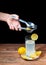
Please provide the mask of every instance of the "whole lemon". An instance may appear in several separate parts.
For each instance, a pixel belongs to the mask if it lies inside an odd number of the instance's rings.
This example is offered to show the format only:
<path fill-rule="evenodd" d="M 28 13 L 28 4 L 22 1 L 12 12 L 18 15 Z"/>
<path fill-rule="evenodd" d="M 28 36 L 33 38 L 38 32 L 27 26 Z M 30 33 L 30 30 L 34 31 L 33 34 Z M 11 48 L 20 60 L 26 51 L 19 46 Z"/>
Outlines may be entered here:
<path fill-rule="evenodd" d="M 18 49 L 18 54 L 25 54 L 26 50 L 26 48 L 25 47 L 21 47 L 19 48 Z"/>

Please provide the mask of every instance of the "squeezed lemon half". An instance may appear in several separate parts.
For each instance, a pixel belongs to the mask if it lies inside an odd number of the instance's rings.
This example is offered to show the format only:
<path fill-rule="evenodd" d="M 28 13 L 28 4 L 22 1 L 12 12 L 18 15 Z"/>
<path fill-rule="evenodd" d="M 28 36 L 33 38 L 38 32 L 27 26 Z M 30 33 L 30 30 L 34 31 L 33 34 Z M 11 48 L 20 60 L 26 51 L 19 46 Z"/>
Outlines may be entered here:
<path fill-rule="evenodd" d="M 28 30 L 28 31 L 32 29 L 28 27 L 25 29 Z"/>
<path fill-rule="evenodd" d="M 33 40 L 37 40 L 38 39 L 38 35 L 35 33 L 31 35 L 31 39 Z"/>
<path fill-rule="evenodd" d="M 25 54 L 26 50 L 26 48 L 24 47 L 19 47 L 18 50 L 18 54 Z"/>

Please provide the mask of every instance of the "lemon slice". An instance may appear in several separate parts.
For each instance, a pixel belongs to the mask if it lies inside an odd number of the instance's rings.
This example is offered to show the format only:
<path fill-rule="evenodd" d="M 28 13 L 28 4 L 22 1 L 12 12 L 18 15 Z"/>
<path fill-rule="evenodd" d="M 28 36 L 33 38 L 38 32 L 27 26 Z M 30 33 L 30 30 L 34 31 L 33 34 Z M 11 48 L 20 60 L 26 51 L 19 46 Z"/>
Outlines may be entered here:
<path fill-rule="evenodd" d="M 20 56 L 23 58 L 24 59 L 28 59 L 28 58 L 25 54 Z"/>
<path fill-rule="evenodd" d="M 34 58 L 32 59 L 36 58 L 37 54 L 36 56 L 36 53 L 34 53 L 30 55 L 30 58 Z"/>
<path fill-rule="evenodd" d="M 38 39 L 38 35 L 35 33 L 31 35 L 31 39 L 33 40 L 37 40 Z"/>
<path fill-rule="evenodd" d="M 42 52 L 43 51 L 37 51 L 35 52 L 37 56 L 40 56 Z"/>
<path fill-rule="evenodd" d="M 31 57 L 29 58 L 35 59 L 35 58 L 40 56 L 42 52 L 43 51 L 37 51 L 29 56 Z"/>
<path fill-rule="evenodd" d="M 18 54 L 25 54 L 26 50 L 26 48 L 25 47 L 21 47 L 19 48 L 18 49 Z"/>

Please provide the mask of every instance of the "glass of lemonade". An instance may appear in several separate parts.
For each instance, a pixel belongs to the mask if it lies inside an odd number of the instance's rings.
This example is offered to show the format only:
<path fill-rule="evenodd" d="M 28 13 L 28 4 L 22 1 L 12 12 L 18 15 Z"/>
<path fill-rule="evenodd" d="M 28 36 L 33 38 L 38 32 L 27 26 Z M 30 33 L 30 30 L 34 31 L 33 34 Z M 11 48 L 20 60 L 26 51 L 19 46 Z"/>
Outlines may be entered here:
<path fill-rule="evenodd" d="M 35 41 L 31 40 L 31 35 L 29 35 L 25 37 L 25 43 L 26 51 L 26 55 L 29 56 L 33 53 L 35 52 Z"/>

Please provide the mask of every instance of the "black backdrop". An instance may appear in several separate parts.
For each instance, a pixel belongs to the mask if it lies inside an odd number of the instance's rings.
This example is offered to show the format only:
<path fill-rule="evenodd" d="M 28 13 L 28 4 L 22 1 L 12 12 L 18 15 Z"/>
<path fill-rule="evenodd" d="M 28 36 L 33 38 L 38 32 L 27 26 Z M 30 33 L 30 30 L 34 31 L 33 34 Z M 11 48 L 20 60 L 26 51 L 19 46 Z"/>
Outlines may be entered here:
<path fill-rule="evenodd" d="M 40 43 L 46 43 L 46 16 L 45 3 L 35 2 L 33 3 L 29 1 L 31 0 L 26 1 L 22 0 L 17 1 L 19 0 L 7 0 L 9 1 L 5 0 L 7 1 L 3 0 L 5 1 L 1 0 L 0 1 L 0 12 L 3 12 L 13 14 L 18 14 L 20 17 L 21 18 L 27 21 L 30 21 L 36 24 L 37 24 L 38 27 L 36 31 L 32 32 L 35 33 L 37 33 L 39 35 L 39 39 L 35 42 Z M 23 31 L 19 32 L 21 31 L 16 32 L 18 31 L 13 31 L 9 29 L 8 25 L 2 21 L 0 21 L 0 43 L 17 43 L 15 42 L 20 43 L 22 43 L 23 42 L 24 44 L 24 39 L 25 37 L 28 33 L 25 31 Z M 43 4 L 44 4 L 44 5 L 43 6 Z M 31 32 L 31 34 L 32 34 L 32 33 Z"/>

